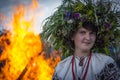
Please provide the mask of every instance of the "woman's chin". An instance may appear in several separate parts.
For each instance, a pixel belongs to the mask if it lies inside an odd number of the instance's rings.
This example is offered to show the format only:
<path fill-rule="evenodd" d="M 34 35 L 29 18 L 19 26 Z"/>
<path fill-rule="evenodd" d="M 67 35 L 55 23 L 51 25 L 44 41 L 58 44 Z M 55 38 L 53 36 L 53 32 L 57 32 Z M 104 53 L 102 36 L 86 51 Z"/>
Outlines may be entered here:
<path fill-rule="evenodd" d="M 83 47 L 82 49 L 83 51 L 87 51 L 87 52 L 91 50 L 91 47 Z"/>

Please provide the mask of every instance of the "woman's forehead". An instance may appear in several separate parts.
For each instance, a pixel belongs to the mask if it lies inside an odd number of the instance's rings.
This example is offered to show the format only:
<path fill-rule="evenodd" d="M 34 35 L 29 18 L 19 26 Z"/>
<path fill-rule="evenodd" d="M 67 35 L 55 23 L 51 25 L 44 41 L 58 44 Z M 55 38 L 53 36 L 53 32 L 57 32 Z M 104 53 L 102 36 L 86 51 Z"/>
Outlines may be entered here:
<path fill-rule="evenodd" d="M 81 27 L 77 30 L 80 31 L 87 31 L 92 32 L 92 30 L 87 29 L 83 27 Z"/>

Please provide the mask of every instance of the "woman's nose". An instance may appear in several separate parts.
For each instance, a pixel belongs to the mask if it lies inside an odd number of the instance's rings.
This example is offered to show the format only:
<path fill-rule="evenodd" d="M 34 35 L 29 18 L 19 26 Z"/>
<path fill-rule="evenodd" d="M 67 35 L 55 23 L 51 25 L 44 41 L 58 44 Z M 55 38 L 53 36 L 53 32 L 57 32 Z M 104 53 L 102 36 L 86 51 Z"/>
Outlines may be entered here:
<path fill-rule="evenodd" d="M 86 34 L 85 38 L 88 40 L 90 40 L 91 36 L 90 38 L 90 34 Z"/>

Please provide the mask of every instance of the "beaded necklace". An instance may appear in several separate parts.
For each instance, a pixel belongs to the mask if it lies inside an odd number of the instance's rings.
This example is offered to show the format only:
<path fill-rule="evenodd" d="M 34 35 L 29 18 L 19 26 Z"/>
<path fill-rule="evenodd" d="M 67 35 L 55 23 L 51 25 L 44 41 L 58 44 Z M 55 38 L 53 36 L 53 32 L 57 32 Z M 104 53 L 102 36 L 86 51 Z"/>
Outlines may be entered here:
<path fill-rule="evenodd" d="M 90 61 L 91 60 L 92 52 L 90 52 L 90 53 L 87 64 L 84 74 L 82 78 L 82 80 L 85 80 L 86 78 L 86 76 L 87 74 Z M 72 61 L 72 72 L 73 80 L 75 80 L 75 79 L 74 66 L 75 58 L 73 54 Z"/>

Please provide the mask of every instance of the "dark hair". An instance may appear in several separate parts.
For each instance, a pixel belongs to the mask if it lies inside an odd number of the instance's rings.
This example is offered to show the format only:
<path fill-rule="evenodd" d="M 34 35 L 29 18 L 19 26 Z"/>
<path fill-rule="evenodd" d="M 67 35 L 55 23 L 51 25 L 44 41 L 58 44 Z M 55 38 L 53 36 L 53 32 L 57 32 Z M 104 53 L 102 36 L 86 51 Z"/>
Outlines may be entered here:
<path fill-rule="evenodd" d="M 74 47 L 74 43 L 72 39 L 71 41 L 71 39 L 75 34 L 78 30 L 79 28 L 82 27 L 86 29 L 96 33 L 96 37 L 97 36 L 98 28 L 94 23 L 91 22 L 93 21 L 84 20 L 86 21 L 83 21 L 81 26 L 80 25 L 79 23 L 81 22 L 79 21 L 80 22 L 76 21 L 77 22 L 73 24 L 73 28 L 68 35 L 68 38 L 66 38 L 65 44 L 67 48 L 72 50 L 73 52 Z"/>
<path fill-rule="evenodd" d="M 83 21 L 82 27 L 86 29 L 96 33 L 96 36 L 98 31 L 98 26 L 97 26 L 93 23 L 89 21 L 85 21 L 84 23 Z"/>
<path fill-rule="evenodd" d="M 77 31 L 79 28 L 82 27 L 86 29 L 96 33 L 96 36 L 98 31 L 98 26 L 97 26 L 93 23 L 91 22 L 93 21 L 89 21 L 85 20 L 86 21 L 83 21 L 81 26 L 79 24 L 79 22 L 77 22 L 74 24 L 73 25 L 74 29 L 73 27 L 73 30 L 71 30 L 70 35 L 72 38 L 73 36 Z"/>

